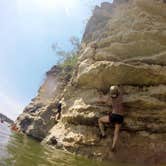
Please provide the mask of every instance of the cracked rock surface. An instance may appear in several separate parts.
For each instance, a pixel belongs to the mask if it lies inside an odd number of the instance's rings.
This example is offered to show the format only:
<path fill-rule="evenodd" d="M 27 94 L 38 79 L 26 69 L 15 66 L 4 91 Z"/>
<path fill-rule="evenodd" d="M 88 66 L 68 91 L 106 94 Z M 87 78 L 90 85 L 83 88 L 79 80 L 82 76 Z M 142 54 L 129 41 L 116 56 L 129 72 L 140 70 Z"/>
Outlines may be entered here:
<path fill-rule="evenodd" d="M 81 154 L 88 157 L 112 160 L 129 161 L 139 163 L 162 164 L 166 163 L 166 125 L 166 5 L 164 1 L 160 0 L 116 0 L 112 3 L 102 3 L 100 7 L 95 8 L 92 16 L 87 24 L 83 38 L 79 55 L 77 66 L 72 78 L 68 84 L 62 84 L 58 76 L 58 69 L 49 71 L 45 82 L 41 87 L 37 96 L 30 105 L 25 108 L 24 112 L 18 119 L 17 123 L 21 130 L 27 134 L 41 140 L 45 143 L 50 142 L 51 138 L 55 138 L 57 142 L 56 146 L 74 153 Z M 106 104 L 98 104 L 95 102 L 100 96 L 108 93 L 109 86 L 116 84 L 123 86 L 124 95 L 125 119 L 122 128 L 119 141 L 117 146 L 118 150 L 116 154 L 112 153 L 110 148 L 112 143 L 113 133 L 113 127 L 106 126 L 106 132 L 108 136 L 105 140 L 99 140 L 98 135 L 99 134 L 97 120 L 100 116 L 105 115 L 113 108 Z M 63 92 L 62 104 L 63 108 L 62 110 L 63 114 L 61 120 L 57 123 L 51 119 L 55 112 L 55 102 Z"/>

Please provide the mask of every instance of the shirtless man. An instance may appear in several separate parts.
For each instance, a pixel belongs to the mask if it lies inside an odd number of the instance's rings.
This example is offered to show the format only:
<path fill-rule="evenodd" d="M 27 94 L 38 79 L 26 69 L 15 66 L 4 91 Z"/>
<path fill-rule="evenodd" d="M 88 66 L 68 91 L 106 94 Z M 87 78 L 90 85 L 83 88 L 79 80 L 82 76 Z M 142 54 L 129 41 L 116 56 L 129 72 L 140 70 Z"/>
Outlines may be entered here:
<path fill-rule="evenodd" d="M 110 89 L 110 94 L 108 96 L 104 96 L 98 100 L 102 103 L 104 103 L 110 105 L 111 103 L 112 107 L 112 113 L 109 113 L 109 115 L 104 116 L 98 119 L 99 128 L 101 133 L 101 138 L 105 138 L 106 137 L 104 129 L 104 124 L 112 123 L 115 127 L 113 141 L 111 150 L 114 151 L 115 151 L 115 146 L 117 142 L 119 134 L 120 129 L 123 122 L 124 108 L 123 110 L 122 99 L 122 94 L 119 89 L 118 86 L 111 86 Z"/>
<path fill-rule="evenodd" d="M 61 112 L 62 108 L 60 107 L 62 107 L 62 103 L 59 101 L 57 104 L 57 109 L 56 116 L 56 120 L 59 120 L 61 117 Z"/>

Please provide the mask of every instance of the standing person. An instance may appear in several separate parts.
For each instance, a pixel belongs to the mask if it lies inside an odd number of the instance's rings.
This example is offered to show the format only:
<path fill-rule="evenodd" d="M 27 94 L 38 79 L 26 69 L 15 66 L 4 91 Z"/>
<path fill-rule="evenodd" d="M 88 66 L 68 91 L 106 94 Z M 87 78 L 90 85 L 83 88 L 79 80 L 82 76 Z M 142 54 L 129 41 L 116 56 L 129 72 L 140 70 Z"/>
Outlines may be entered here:
<path fill-rule="evenodd" d="M 114 125 L 115 126 L 114 133 L 113 141 L 111 149 L 113 151 L 115 151 L 115 147 L 118 139 L 120 129 L 123 122 L 124 111 L 122 103 L 123 99 L 122 94 L 118 86 L 111 86 L 110 88 L 110 92 L 108 96 L 104 96 L 97 102 L 103 102 L 107 104 L 111 104 L 112 106 L 112 112 L 107 115 L 102 117 L 98 119 L 98 123 L 101 134 L 100 136 L 101 138 L 105 138 L 106 137 L 104 129 L 104 124 L 106 124 L 110 123 Z"/>
<path fill-rule="evenodd" d="M 62 108 L 62 103 L 60 101 L 58 102 L 56 108 L 57 106 L 57 111 L 55 117 L 56 115 L 56 120 L 59 120 L 61 117 L 61 113 L 62 109 L 61 106 Z"/>

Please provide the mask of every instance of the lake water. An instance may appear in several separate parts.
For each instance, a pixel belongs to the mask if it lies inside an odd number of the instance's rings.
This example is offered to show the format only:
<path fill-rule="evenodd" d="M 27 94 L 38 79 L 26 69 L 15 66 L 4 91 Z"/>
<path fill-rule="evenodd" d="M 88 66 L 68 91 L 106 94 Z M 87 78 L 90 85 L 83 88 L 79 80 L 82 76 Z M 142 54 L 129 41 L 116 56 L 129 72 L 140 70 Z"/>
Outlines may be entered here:
<path fill-rule="evenodd" d="M 0 124 L 0 166 L 134 166 L 132 163 L 132 165 L 121 163 L 102 162 L 98 161 L 89 160 L 82 157 L 75 156 L 64 152 L 59 150 L 51 149 L 47 147 L 42 146 L 40 143 L 23 135 L 12 133 L 9 128 L 7 124 L 1 123 Z"/>

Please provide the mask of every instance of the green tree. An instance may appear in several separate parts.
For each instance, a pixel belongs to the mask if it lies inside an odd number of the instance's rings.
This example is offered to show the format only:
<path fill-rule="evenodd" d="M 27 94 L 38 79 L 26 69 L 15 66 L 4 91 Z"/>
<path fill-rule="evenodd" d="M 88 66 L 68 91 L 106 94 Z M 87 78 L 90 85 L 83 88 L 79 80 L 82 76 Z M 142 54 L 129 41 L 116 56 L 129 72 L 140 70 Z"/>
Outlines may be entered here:
<path fill-rule="evenodd" d="M 79 38 L 78 38 L 74 36 L 72 36 L 69 40 L 70 44 L 71 42 L 71 48 L 72 46 L 71 50 L 67 51 L 66 51 L 60 47 L 57 43 L 52 46 L 52 48 L 55 52 L 58 57 L 59 60 L 58 61 L 57 65 L 62 68 L 63 77 L 65 77 L 67 81 L 68 80 L 70 79 L 73 73 L 73 71 L 77 63 L 78 56 L 80 48 L 80 42 Z"/>
<path fill-rule="evenodd" d="M 74 36 L 72 36 L 69 40 L 71 44 L 71 48 L 72 47 L 70 51 L 66 51 L 62 48 L 60 47 L 58 43 L 53 44 L 52 47 L 52 48 L 55 52 L 59 59 L 58 63 L 62 65 L 64 65 L 62 64 L 66 61 L 71 61 L 71 60 L 76 58 L 74 57 L 77 57 L 79 52 L 80 46 L 80 42 L 79 38 L 78 38 Z"/>

